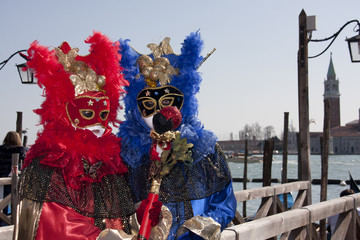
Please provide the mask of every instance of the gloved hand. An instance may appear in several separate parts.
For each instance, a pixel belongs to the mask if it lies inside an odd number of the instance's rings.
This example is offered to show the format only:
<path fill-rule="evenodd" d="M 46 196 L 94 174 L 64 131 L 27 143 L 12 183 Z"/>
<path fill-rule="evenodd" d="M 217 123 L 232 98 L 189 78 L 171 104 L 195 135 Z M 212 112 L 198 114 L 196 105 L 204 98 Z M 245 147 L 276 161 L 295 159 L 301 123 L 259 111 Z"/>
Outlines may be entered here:
<path fill-rule="evenodd" d="M 153 202 L 152 206 L 149 211 L 149 217 L 151 221 L 151 226 L 153 227 L 157 225 L 160 221 L 162 216 L 161 217 L 161 212 L 162 202 L 160 201 L 156 201 L 154 202 Z M 137 210 L 137 219 L 140 224 L 141 224 L 142 220 L 144 215 L 145 209 L 149 202 L 149 199 L 147 198 L 142 201 L 138 209 Z"/>

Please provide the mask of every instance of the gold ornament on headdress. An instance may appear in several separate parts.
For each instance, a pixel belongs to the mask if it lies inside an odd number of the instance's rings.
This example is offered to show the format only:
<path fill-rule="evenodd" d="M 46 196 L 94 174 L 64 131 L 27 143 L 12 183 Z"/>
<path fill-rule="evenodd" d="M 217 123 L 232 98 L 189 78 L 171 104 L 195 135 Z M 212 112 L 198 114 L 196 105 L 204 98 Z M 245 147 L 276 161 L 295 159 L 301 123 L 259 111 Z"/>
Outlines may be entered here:
<path fill-rule="evenodd" d="M 75 96 L 80 95 L 87 91 L 103 91 L 102 89 L 106 84 L 105 80 L 105 76 L 101 75 L 97 75 L 95 71 L 88 66 L 85 62 L 80 61 L 76 61 L 76 57 L 78 53 L 79 49 L 75 48 L 71 49 L 66 55 L 60 48 L 55 48 L 55 52 L 57 56 L 59 61 L 63 66 L 65 71 L 72 73 L 69 78 L 74 86 Z"/>
<path fill-rule="evenodd" d="M 162 56 L 163 55 L 173 54 L 174 53 L 170 45 L 170 39 L 169 37 L 165 37 L 163 41 L 158 45 L 154 44 L 156 43 L 151 43 L 146 46 L 153 52 L 154 58 L 157 58 Z"/>
<path fill-rule="evenodd" d="M 137 59 L 137 63 L 139 67 L 140 72 L 144 77 L 148 87 L 153 88 L 157 86 L 157 80 L 161 86 L 164 86 L 171 82 L 171 76 L 179 73 L 179 70 L 170 65 L 169 59 L 160 56 L 165 55 L 172 54 L 174 53 L 170 45 L 170 38 L 166 37 L 159 45 L 153 43 L 146 45 L 153 51 L 154 60 L 150 57 L 146 55 L 142 55 Z"/>

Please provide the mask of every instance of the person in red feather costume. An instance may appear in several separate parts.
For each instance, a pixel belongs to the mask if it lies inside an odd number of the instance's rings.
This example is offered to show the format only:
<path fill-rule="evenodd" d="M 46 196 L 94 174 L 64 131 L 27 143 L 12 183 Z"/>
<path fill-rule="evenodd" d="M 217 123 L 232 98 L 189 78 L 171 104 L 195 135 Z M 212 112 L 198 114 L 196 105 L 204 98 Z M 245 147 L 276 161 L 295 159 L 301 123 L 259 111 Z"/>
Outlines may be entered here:
<path fill-rule="evenodd" d="M 117 53 L 120 47 L 99 32 L 95 32 L 85 42 L 90 44 L 89 54 L 85 56 L 79 56 L 77 48 L 72 48 L 66 41 L 59 47 L 52 50 L 33 42 L 28 50 L 28 67 L 34 70 L 39 86 L 44 89 L 44 94 L 45 99 L 40 108 L 34 111 L 40 116 L 43 130 L 38 133 L 38 137 L 34 145 L 29 150 L 25 161 L 20 183 L 20 210 L 19 223 L 16 229 L 18 239 L 54 240 L 73 239 L 79 240 L 104 239 L 99 236 L 109 229 L 114 229 L 124 233 L 131 234 L 131 218 L 135 212 L 131 195 L 126 177 L 127 169 L 120 156 L 120 139 L 111 133 L 110 123 L 115 125 L 120 122 L 116 119 L 120 96 L 124 93 L 122 87 L 128 84 L 121 74 L 121 68 L 119 62 L 121 56 Z"/>

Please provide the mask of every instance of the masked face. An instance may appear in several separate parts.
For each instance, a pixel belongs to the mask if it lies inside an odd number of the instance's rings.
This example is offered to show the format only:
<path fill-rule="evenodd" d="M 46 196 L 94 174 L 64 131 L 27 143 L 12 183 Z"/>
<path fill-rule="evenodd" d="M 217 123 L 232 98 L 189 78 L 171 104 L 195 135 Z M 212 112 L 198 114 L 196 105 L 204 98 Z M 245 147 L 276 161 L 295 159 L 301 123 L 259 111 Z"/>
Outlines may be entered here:
<path fill-rule="evenodd" d="M 96 136 L 101 137 L 108 125 L 108 118 L 110 110 L 110 102 L 108 97 L 101 93 L 98 93 L 93 96 L 91 94 L 87 94 L 81 95 L 75 98 L 70 102 L 66 103 L 66 109 L 68 117 L 74 127 L 82 129 L 88 129 L 93 132 Z"/>
<path fill-rule="evenodd" d="M 168 86 L 159 87 L 155 88 L 145 88 L 138 94 L 137 99 L 138 108 L 145 123 L 153 130 L 153 125 L 152 120 L 154 115 L 164 107 L 172 106 L 177 107 L 180 111 L 183 104 L 183 100 L 184 96 L 178 89 L 172 86 L 168 85 Z"/>
<path fill-rule="evenodd" d="M 165 87 L 151 88 L 145 88 L 138 94 L 137 98 L 138 108 L 141 113 L 142 117 L 147 118 L 155 114 L 163 108 L 168 106 L 172 106 L 177 107 L 180 111 L 183 104 L 183 100 L 184 96 L 179 90 L 172 86 L 163 86 Z"/>

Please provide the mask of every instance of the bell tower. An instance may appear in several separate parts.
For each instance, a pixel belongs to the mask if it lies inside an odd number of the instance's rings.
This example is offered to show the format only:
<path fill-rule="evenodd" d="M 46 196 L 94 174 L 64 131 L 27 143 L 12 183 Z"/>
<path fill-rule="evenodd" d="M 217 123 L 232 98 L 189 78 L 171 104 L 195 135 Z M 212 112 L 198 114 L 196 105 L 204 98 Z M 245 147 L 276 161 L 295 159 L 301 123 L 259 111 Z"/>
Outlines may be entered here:
<path fill-rule="evenodd" d="M 327 74 L 327 79 L 325 79 L 324 84 L 324 99 L 330 99 L 330 110 L 331 114 L 330 119 L 330 128 L 333 128 L 341 125 L 340 120 L 340 98 L 339 85 L 339 81 L 336 77 L 336 75 L 332 59 L 332 52 L 330 56 L 330 61 Z"/>

